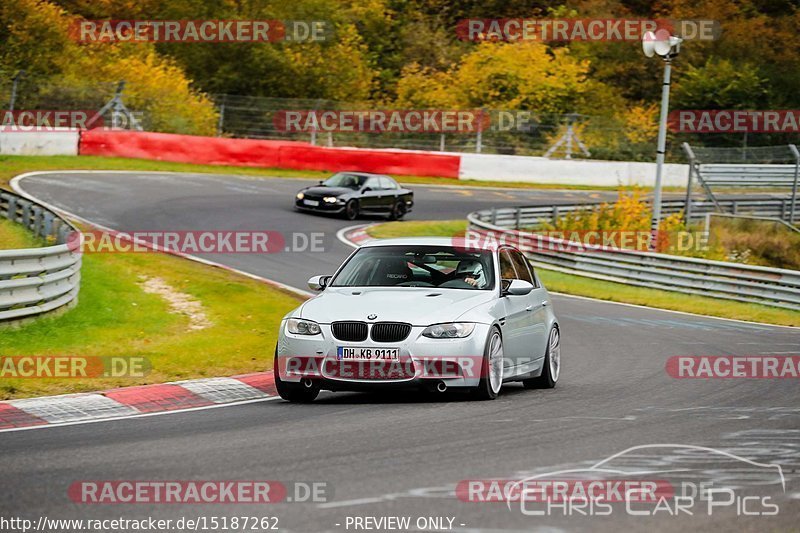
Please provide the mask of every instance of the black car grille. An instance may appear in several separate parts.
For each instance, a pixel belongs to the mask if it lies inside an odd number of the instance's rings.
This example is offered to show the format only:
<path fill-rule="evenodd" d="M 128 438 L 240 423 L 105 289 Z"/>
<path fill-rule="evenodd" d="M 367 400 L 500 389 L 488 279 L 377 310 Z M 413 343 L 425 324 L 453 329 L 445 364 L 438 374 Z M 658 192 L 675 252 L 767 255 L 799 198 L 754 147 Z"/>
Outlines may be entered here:
<path fill-rule="evenodd" d="M 332 332 L 335 337 L 340 340 L 352 342 L 360 342 L 366 340 L 368 328 L 366 323 L 353 321 L 344 321 L 340 322 L 332 322 Z"/>
<path fill-rule="evenodd" d="M 389 322 L 380 322 L 374 324 L 371 331 L 371 337 L 373 341 L 385 343 L 390 342 L 400 342 L 407 338 L 411 331 L 412 326 L 410 324 Z"/>

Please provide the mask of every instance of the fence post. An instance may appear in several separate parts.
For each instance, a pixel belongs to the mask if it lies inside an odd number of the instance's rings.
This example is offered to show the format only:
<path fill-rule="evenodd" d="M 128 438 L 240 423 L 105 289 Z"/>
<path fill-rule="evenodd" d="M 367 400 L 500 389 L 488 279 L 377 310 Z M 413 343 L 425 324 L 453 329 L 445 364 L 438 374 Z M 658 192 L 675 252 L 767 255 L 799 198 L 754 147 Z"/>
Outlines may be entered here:
<path fill-rule="evenodd" d="M 220 105 L 220 109 L 218 122 L 217 127 L 217 137 L 221 137 L 222 135 L 224 123 L 225 109 L 226 99 L 227 95 L 223 93 L 222 98 L 222 102 Z"/>
<path fill-rule="evenodd" d="M 445 135 L 446 134 L 442 133 L 440 135 L 440 148 L 439 146 L 440 151 L 445 151 Z"/>
<path fill-rule="evenodd" d="M 12 79 L 12 85 L 9 106 L 9 110 L 10 112 L 14 111 L 16 100 L 17 95 L 18 83 L 19 79 L 25 76 L 26 72 L 25 70 L 20 70 Z"/>
<path fill-rule="evenodd" d="M 521 226 L 521 207 L 516 207 L 515 210 L 515 229 L 519 230 Z"/>
<path fill-rule="evenodd" d="M 497 211 L 496 207 L 492 207 L 491 210 L 491 223 L 492 225 L 496 225 L 497 215 Z"/>
<path fill-rule="evenodd" d="M 793 224 L 795 215 L 797 193 L 798 191 L 798 180 L 800 173 L 800 152 L 795 144 L 790 144 L 789 148 L 792 152 L 795 158 L 795 168 L 792 192 L 790 213 L 789 218 L 789 222 Z"/>
<path fill-rule="evenodd" d="M 559 209 L 557 205 L 552 207 L 552 222 L 554 225 L 558 223 L 557 222 L 559 217 Z"/>
<path fill-rule="evenodd" d="M 688 143 L 684 142 L 681 146 L 685 153 L 689 161 L 689 169 L 687 181 L 687 186 L 685 200 L 684 222 L 688 225 L 690 223 L 692 207 L 691 193 L 692 183 L 695 161 L 695 155 Z"/>

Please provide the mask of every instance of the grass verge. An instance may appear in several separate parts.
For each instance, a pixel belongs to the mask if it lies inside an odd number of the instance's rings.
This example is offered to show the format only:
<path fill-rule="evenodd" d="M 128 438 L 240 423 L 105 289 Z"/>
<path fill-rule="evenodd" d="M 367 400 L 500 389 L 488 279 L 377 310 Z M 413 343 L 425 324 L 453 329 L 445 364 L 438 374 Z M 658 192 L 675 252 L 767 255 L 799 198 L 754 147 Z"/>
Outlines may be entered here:
<path fill-rule="evenodd" d="M 31 232 L 21 225 L 4 218 L 0 218 L 0 250 L 5 249 L 15 249 L 39 247 L 46 245 L 45 240 L 34 236 Z"/>
<path fill-rule="evenodd" d="M 539 268 L 538 272 L 546 287 L 551 291 L 617 302 L 634 304 L 657 308 L 742 320 L 792 326 L 800 326 L 800 312 L 755 304 L 750 304 L 706 297 L 640 287 L 600 280 Z M 460 220 L 440 221 L 391 222 L 372 226 L 366 231 L 375 238 L 385 238 L 407 236 L 453 236 L 464 235 L 468 222 Z"/>
<path fill-rule="evenodd" d="M 4 399 L 89 391 L 183 379 L 242 374 L 270 369 L 277 335 L 276 325 L 285 313 L 298 305 L 298 298 L 259 282 L 223 270 L 164 254 L 84 254 L 81 289 L 78 306 L 60 316 L 43 318 L 16 329 L 0 329 L 0 356 L 55 355 L 108 356 L 130 356 L 146 358 L 152 369 L 145 377 L 73 379 L 13 378 L 0 380 L 0 398 Z M 161 295 L 145 291 L 141 284 L 143 277 L 162 280 L 173 289 L 196 300 L 210 323 L 205 329 L 190 330 L 190 316 L 175 311 Z"/>
<path fill-rule="evenodd" d="M 111 170 L 181 172 L 227 174 L 265 178 L 275 177 L 288 178 L 326 179 L 332 172 L 270 168 L 258 168 L 216 165 L 201 165 L 136 159 L 90 156 L 0 156 L 0 186 L 7 187 L 9 179 L 23 172 L 55 170 Z M 627 190 L 628 187 L 619 186 L 609 187 L 555 184 L 542 184 L 508 181 L 495 181 L 457 180 L 450 178 L 423 176 L 395 176 L 401 183 L 413 185 L 443 185 L 504 188 L 546 189 L 591 190 Z M 683 190 L 675 187 L 666 187 L 666 190 Z M 639 188 L 644 191 L 649 188 Z"/>

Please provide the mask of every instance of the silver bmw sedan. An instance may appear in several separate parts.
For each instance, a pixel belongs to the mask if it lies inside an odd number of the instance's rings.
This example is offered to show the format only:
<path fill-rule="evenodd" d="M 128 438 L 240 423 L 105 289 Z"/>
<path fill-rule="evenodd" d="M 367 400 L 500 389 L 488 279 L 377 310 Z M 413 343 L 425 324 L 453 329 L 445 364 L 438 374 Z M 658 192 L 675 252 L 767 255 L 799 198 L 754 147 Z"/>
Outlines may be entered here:
<path fill-rule="evenodd" d="M 275 354 L 274 375 L 279 396 L 293 402 L 312 402 L 321 390 L 353 391 L 395 387 L 444 392 L 450 389 L 470 390 L 480 399 L 496 399 L 504 383 L 520 380 L 526 388 L 554 388 L 560 373 L 560 328 L 548 293 L 524 255 L 514 247 L 504 245 L 483 247 L 449 238 L 406 238 L 373 241 L 358 248 L 333 275 L 314 276 L 308 286 L 320 293 L 282 318 Z"/>

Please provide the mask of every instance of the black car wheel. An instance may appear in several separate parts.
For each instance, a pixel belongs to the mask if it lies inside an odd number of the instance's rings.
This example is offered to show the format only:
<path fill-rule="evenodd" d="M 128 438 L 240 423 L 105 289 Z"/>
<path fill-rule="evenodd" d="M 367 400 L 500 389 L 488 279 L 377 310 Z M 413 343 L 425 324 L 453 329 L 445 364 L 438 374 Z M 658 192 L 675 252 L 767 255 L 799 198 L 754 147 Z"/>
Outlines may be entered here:
<path fill-rule="evenodd" d="M 359 206 L 357 201 L 351 199 L 346 203 L 344 212 L 345 216 L 348 220 L 352 220 L 356 219 L 359 213 Z"/>
<path fill-rule="evenodd" d="M 390 220 L 399 220 L 403 218 L 407 212 L 406 205 L 404 201 L 397 201 L 393 207 L 389 217 Z"/>
<path fill-rule="evenodd" d="M 320 393 L 320 388 L 318 384 L 311 382 L 310 387 L 305 383 L 296 383 L 286 382 L 280 379 L 280 375 L 277 356 L 277 347 L 276 350 L 273 369 L 276 389 L 280 397 L 287 401 L 295 403 L 312 403 Z"/>

